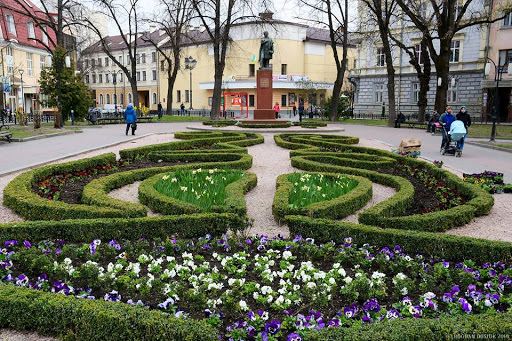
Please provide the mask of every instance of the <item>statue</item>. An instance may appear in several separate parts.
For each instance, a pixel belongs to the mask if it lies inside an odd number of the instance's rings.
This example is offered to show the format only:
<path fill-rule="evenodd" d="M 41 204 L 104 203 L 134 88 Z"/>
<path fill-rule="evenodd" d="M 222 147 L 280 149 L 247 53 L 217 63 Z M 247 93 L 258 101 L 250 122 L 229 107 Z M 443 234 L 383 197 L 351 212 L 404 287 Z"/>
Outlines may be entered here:
<path fill-rule="evenodd" d="M 269 32 L 265 31 L 264 36 L 261 40 L 260 50 L 259 51 L 259 55 L 260 69 L 270 69 L 270 61 L 274 52 L 273 41 L 272 39 L 268 37 L 268 33 Z"/>

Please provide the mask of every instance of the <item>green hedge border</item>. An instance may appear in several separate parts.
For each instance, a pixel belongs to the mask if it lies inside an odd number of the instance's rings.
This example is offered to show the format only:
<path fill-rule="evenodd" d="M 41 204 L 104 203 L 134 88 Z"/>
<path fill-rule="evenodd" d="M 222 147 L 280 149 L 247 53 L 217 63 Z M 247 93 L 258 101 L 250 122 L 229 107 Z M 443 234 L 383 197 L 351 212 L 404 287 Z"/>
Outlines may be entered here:
<path fill-rule="evenodd" d="M 357 176 L 341 174 L 358 182 L 357 186 L 347 193 L 337 198 L 330 200 L 322 201 L 311 204 L 304 207 L 296 208 L 289 207 L 289 196 L 290 192 L 293 188 L 293 184 L 289 181 L 289 177 L 292 173 L 280 175 L 277 179 L 277 188 L 272 207 L 272 211 L 274 215 L 279 221 L 283 220 L 286 215 L 302 215 L 315 218 L 342 219 L 355 212 L 365 206 L 372 196 L 372 182 L 366 178 Z M 340 175 L 331 173 L 309 173 L 312 174 L 322 174 L 333 177 Z"/>
<path fill-rule="evenodd" d="M 259 123 L 260 124 L 252 123 L 239 123 L 238 126 L 244 128 L 270 128 L 268 129 L 277 128 L 287 128 L 291 127 L 291 123 L 289 122 L 285 123 L 272 123 L 267 124 Z"/>
<path fill-rule="evenodd" d="M 173 177 L 172 173 L 165 172 L 155 175 L 145 180 L 140 184 L 138 192 L 140 201 L 154 212 L 169 215 L 187 214 L 204 212 L 201 208 L 195 205 L 175 199 L 158 192 L 155 188 L 156 183 L 161 179 L 163 175 L 168 174 Z M 224 205 L 212 207 L 212 211 L 218 213 L 233 213 L 242 216 L 246 216 L 247 210 L 244 195 L 246 193 L 256 186 L 257 182 L 257 176 L 249 172 L 244 172 L 244 178 L 229 184 L 225 187 L 226 193 L 226 201 Z"/>

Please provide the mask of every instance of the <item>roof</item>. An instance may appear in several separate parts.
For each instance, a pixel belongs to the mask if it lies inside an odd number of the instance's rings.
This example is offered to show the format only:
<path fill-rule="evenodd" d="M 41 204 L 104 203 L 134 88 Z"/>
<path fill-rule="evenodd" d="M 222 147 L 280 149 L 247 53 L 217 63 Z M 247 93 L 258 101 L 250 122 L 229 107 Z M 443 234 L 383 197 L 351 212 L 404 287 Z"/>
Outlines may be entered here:
<path fill-rule="evenodd" d="M 145 40 L 151 40 L 157 43 L 165 39 L 168 36 L 164 33 L 163 35 L 160 30 L 156 30 L 152 32 L 148 31 L 138 32 L 137 45 L 139 47 L 151 46 L 153 44 L 151 42 Z M 109 36 L 104 38 L 108 47 L 110 51 L 116 51 L 126 49 L 127 45 L 121 35 L 117 35 L 115 36 Z M 102 45 L 101 41 L 98 41 L 93 44 L 82 51 L 82 54 L 89 54 L 99 52 L 103 52 Z"/>
<path fill-rule="evenodd" d="M 306 40 L 311 41 L 330 42 L 330 34 L 329 30 L 325 29 L 312 27 L 308 27 L 306 36 Z M 337 42 L 337 44 L 342 44 L 343 42 L 340 38 Z M 353 45 L 349 37 L 349 45 Z"/>

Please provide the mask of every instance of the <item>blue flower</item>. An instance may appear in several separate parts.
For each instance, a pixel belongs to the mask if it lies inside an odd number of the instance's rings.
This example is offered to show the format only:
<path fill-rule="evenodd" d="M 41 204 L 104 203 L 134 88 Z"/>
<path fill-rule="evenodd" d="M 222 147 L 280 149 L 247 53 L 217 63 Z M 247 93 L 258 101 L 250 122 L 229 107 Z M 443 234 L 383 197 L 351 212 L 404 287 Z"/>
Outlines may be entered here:
<path fill-rule="evenodd" d="M 13 247 L 18 244 L 18 241 L 16 240 L 9 240 L 7 241 L 6 241 L 4 245 L 6 246 L 4 247 Z"/>
<path fill-rule="evenodd" d="M 292 333 L 288 335 L 286 340 L 289 341 L 302 341 L 302 337 L 298 334 L 296 333 Z"/>
<path fill-rule="evenodd" d="M 105 301 L 116 302 L 121 301 L 121 296 L 117 291 L 113 290 L 112 292 L 107 293 L 104 295 L 104 299 Z"/>
<path fill-rule="evenodd" d="M 25 240 L 24 242 L 24 246 L 28 249 L 32 248 L 31 247 L 31 243 L 29 241 Z"/>
<path fill-rule="evenodd" d="M 174 305 L 175 301 L 170 297 L 168 297 L 165 301 L 159 304 L 158 305 L 159 308 L 166 310 L 168 309 L 169 305 Z"/>

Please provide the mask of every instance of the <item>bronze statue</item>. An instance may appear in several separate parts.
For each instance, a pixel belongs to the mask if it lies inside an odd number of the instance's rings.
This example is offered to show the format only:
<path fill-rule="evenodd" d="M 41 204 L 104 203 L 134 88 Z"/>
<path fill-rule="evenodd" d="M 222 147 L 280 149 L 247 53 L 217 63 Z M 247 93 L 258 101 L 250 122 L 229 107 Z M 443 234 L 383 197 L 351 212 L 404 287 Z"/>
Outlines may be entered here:
<path fill-rule="evenodd" d="M 260 69 L 270 69 L 270 61 L 274 52 L 273 41 L 272 39 L 268 37 L 268 33 L 269 32 L 265 31 L 264 36 L 261 40 L 260 50 L 259 51 L 259 55 Z"/>

